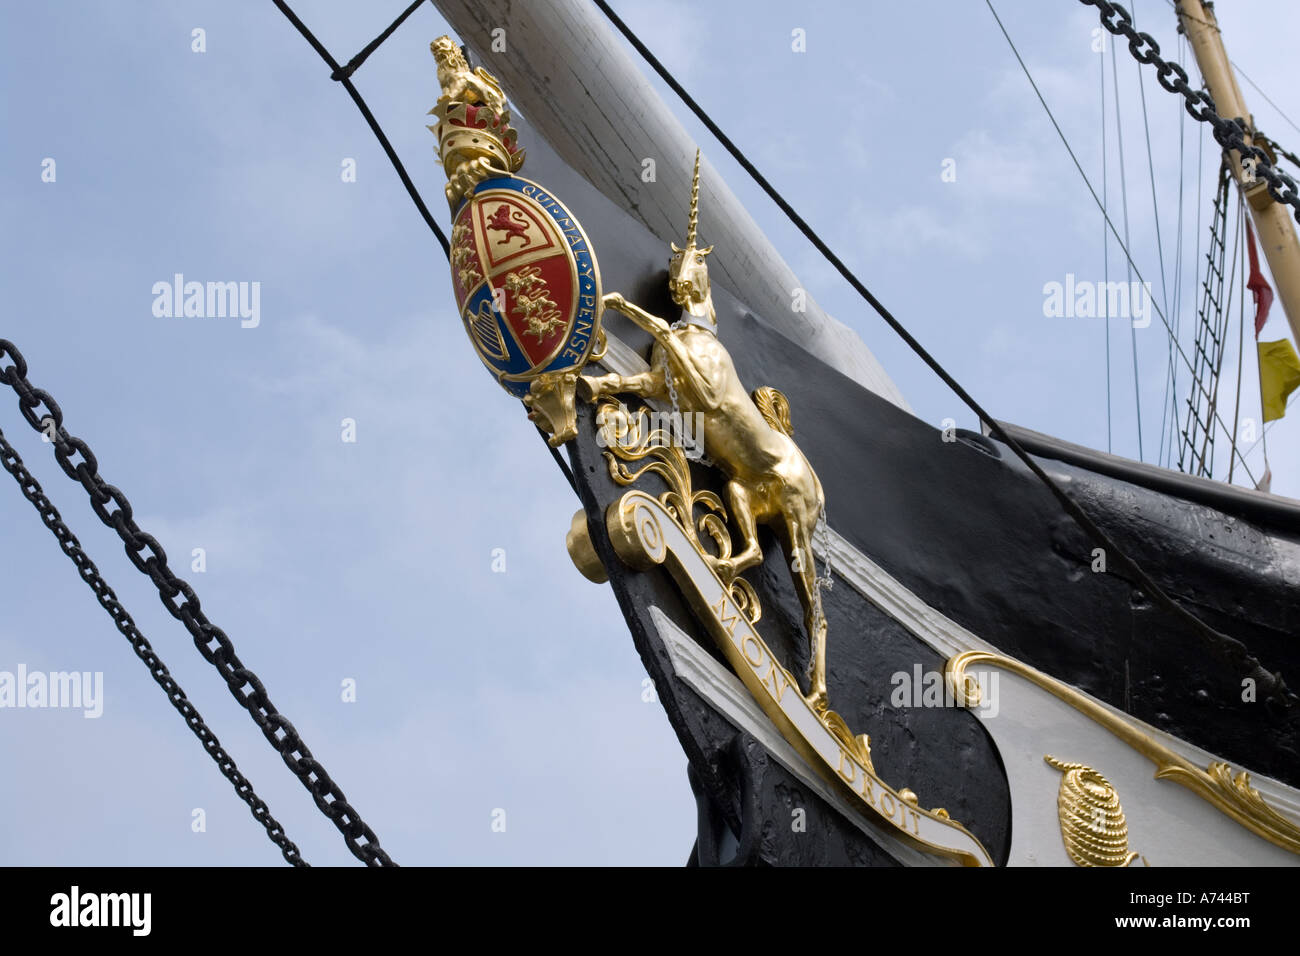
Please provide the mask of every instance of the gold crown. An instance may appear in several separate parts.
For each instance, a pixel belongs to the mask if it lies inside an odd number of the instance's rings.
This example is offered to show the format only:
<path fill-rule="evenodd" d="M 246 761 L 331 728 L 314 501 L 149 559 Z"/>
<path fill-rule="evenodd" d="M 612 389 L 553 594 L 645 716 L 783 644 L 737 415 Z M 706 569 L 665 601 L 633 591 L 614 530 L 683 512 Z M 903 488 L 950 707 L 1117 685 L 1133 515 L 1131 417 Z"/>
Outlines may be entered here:
<path fill-rule="evenodd" d="M 453 213 L 473 186 L 494 173 L 513 173 L 522 166 L 525 153 L 518 145 L 516 132 L 511 126 L 504 92 L 496 78 L 481 67 L 471 70 L 463 53 L 449 37 L 443 35 L 431 43 L 430 48 L 436 60 L 442 94 L 430 113 L 438 118 L 437 125 L 427 127 L 439 138 L 439 151 L 448 179 L 446 194 Z"/>

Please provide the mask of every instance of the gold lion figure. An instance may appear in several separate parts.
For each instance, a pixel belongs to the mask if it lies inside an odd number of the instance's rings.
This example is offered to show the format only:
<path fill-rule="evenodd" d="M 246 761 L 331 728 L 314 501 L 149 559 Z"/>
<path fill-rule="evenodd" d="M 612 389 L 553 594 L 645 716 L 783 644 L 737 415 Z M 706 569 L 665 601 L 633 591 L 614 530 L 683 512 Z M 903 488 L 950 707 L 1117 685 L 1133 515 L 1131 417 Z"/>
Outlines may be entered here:
<path fill-rule="evenodd" d="M 494 77 L 481 67 L 472 70 L 460 48 L 447 36 L 441 36 L 431 43 L 430 48 L 437 64 L 437 77 L 443 92 L 440 102 L 475 104 L 486 106 L 494 113 L 501 113 L 505 110 L 506 99 L 503 89 Z"/>

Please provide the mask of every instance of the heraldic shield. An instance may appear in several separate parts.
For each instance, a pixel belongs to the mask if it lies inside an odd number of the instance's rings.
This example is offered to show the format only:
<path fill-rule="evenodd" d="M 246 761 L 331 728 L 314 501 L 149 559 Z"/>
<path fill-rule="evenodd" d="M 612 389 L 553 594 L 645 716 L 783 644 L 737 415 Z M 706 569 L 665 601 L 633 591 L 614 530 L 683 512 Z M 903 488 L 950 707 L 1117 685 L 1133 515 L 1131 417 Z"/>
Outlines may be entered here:
<path fill-rule="evenodd" d="M 596 260 L 582 227 L 560 202 L 539 185 L 513 176 L 501 176 L 478 182 L 456 214 L 452 227 L 450 260 L 454 293 L 467 332 L 479 357 L 510 393 L 523 399 L 533 381 L 546 374 L 577 370 L 589 360 L 598 332 L 601 291 Z"/>

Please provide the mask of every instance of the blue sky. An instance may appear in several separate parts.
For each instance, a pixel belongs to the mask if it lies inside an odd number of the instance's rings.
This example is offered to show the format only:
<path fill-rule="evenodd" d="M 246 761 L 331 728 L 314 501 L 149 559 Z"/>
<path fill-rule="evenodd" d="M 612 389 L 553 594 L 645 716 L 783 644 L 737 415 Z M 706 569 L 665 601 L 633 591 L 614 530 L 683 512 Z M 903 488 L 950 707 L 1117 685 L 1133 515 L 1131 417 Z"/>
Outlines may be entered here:
<path fill-rule="evenodd" d="M 0 169 L 4 285 L 11 303 L 0 330 L 27 354 L 32 382 L 49 390 L 172 561 L 399 863 L 680 865 L 694 838 L 694 812 L 682 754 L 658 704 L 642 701 L 643 671 L 611 593 L 580 578 L 562 550 L 575 499 L 517 406 L 486 376 L 457 326 L 444 259 L 346 94 L 270 2 L 25 5 L 6 8 L 0 38 L 7 127 Z M 1069 273 L 1101 279 L 1102 221 L 984 4 L 949 1 L 815 4 L 620 2 L 615 7 L 884 302 L 996 416 L 1094 447 L 1107 447 L 1104 330 L 1099 320 L 1045 319 L 1042 286 Z M 104 615 L 30 507 L 13 488 L 0 498 L 0 669 L 103 671 L 106 701 L 98 721 L 74 711 L 0 710 L 0 863 L 275 864 L 279 857 Z M 350 863 L 342 842 L 229 695 L 20 417 L 11 398 L 3 427 L 179 681 L 312 863 Z M 997 7 L 1090 175 L 1100 176 L 1099 58 L 1091 49 L 1094 12 L 1068 0 L 999 0 Z M 686 116 L 682 118 L 823 307 L 863 335 L 922 419 L 974 421 Z M 438 216 L 442 182 L 424 115 L 438 95 L 428 45 L 446 26 L 426 5 L 367 62 L 355 79 Z M 1292 118 L 1300 117 L 1290 39 L 1300 34 L 1300 7 L 1262 2 L 1218 5 L 1231 55 Z M 152 286 L 179 272 L 191 280 L 261 282 L 261 321 L 154 317 Z M 1136 67 L 1119 50 L 1133 255 L 1160 288 Z M 401 5 L 302 1 L 294 8 L 342 62 L 380 31 Z M 1178 195 L 1179 105 L 1150 81 L 1147 94 L 1166 259 L 1172 264 Z M 1115 326 L 1112 394 L 1114 451 L 1137 457 L 1128 329 Z M 1167 348 L 1159 320 L 1137 334 L 1147 445 L 1158 430 Z M 1269 433 L 1275 492 L 1300 496 L 1296 413 Z M 1184 258 L 1192 258 L 1197 127 L 1186 123 Z M 1165 0 L 1141 0 L 1135 11 L 1169 54 L 1178 49 Z M 1300 135 L 1243 83 L 1260 125 L 1295 151 Z M 191 549 L 206 549 L 207 571 L 189 572 Z M 807 53 L 790 51 L 793 28 L 806 30 Z M 1204 197 L 1218 159 L 1207 140 Z M 357 182 L 341 182 L 343 159 L 356 159 Z M 191 52 L 193 28 L 206 30 L 206 53 Z M 356 420 L 356 443 L 340 440 L 343 418 Z M 205 809 L 207 832 L 191 832 L 193 809 Z M 957 182 L 940 180 L 944 159 L 956 159 Z M 356 703 L 340 700 L 343 680 L 357 681 Z M 45 157 L 56 160 L 56 182 L 40 180 Z M 490 829 L 496 808 L 506 810 L 506 832 Z M 1279 315 L 1264 337 L 1284 335 Z"/>

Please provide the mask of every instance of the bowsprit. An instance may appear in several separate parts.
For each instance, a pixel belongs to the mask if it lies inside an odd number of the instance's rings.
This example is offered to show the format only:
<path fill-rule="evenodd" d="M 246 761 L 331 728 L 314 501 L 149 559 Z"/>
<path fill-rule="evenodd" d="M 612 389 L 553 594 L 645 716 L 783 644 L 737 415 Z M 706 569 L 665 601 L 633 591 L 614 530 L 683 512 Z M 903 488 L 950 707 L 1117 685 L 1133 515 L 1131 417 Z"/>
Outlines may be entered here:
<path fill-rule="evenodd" d="M 501 89 L 492 76 L 482 69 L 472 71 L 456 46 L 446 36 L 432 43 L 443 93 L 432 111 L 439 121 L 434 127 L 448 181 L 446 192 L 453 215 L 449 257 L 454 294 L 467 333 L 478 356 L 507 391 L 526 402 L 530 418 L 550 432 L 553 447 L 576 436 L 574 393 L 578 370 L 603 352 L 600 279 L 595 255 L 581 226 L 561 202 L 536 183 L 512 175 L 524 164 Z"/>

